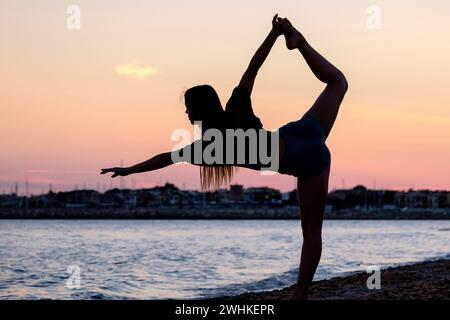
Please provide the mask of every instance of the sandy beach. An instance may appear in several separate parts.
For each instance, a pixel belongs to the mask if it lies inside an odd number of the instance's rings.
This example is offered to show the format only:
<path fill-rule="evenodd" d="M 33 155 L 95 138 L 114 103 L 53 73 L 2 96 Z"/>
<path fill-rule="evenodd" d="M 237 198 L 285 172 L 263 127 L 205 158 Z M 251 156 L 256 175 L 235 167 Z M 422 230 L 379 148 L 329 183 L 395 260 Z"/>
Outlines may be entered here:
<path fill-rule="evenodd" d="M 450 300 L 450 260 L 440 259 L 442 260 L 430 261 L 404 266 L 390 268 L 381 270 L 381 289 L 377 290 L 369 290 L 366 285 L 366 281 L 370 274 L 360 272 L 349 276 L 333 278 L 328 280 L 317 281 L 313 283 L 311 290 L 310 299 L 315 300 L 338 300 L 342 299 L 355 300 Z M 227 297 L 224 299 L 243 300 L 288 300 L 294 289 L 294 285 L 287 288 L 265 292 L 253 293 L 252 292 L 232 297 Z"/>

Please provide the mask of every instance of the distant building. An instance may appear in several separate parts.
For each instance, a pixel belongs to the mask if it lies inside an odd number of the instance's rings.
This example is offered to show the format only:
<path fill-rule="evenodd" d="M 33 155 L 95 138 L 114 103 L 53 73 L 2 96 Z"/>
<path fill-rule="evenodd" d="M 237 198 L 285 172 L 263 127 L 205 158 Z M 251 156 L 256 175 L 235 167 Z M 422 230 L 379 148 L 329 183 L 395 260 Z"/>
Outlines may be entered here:
<path fill-rule="evenodd" d="M 426 208 L 430 209 L 445 208 L 449 208 L 447 201 L 449 194 L 448 192 L 443 193 L 441 192 L 435 192 L 427 190 L 419 190 L 415 191 L 410 189 L 408 192 L 397 192 L 395 196 L 395 203 L 398 207 L 403 208 L 425 209 Z"/>
<path fill-rule="evenodd" d="M 234 185 L 230 185 L 230 200 L 234 202 L 241 202 L 243 199 L 243 186 L 241 185 L 236 184 Z"/>
<path fill-rule="evenodd" d="M 272 203 L 281 202 L 281 192 L 278 190 L 266 187 L 261 187 L 257 188 L 249 188 L 244 191 L 244 197 L 246 201 L 246 202 L 255 203 Z"/>

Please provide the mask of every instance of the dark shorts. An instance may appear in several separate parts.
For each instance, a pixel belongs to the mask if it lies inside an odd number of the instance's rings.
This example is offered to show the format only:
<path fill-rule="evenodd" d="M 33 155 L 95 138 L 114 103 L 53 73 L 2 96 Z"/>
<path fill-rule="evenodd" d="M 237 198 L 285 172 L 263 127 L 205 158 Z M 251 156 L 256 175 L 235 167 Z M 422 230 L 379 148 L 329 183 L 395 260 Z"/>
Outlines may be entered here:
<path fill-rule="evenodd" d="M 283 174 L 287 174 L 295 176 L 302 180 L 307 180 L 320 174 L 331 162 L 331 155 L 329 150 L 325 143 L 326 137 L 326 131 L 321 122 L 313 116 L 305 115 L 299 120 L 291 122 L 279 128 L 279 133 L 285 144 L 285 149 L 282 161 L 280 164 L 279 172 Z"/>

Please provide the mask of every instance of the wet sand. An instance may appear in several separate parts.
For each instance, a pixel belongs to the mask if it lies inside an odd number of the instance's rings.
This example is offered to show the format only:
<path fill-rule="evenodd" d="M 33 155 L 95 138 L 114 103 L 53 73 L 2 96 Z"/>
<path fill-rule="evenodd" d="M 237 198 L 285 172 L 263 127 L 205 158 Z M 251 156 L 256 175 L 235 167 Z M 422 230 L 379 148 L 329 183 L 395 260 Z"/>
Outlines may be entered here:
<path fill-rule="evenodd" d="M 370 274 L 361 272 L 348 276 L 319 281 L 314 282 L 311 288 L 310 295 L 310 299 L 317 300 L 338 300 L 342 299 L 359 300 L 450 300 L 450 260 L 441 259 L 443 260 L 430 261 L 404 266 L 390 268 L 381 270 L 381 289 L 377 290 L 369 290 L 366 283 Z M 288 300 L 294 289 L 294 285 L 280 290 L 256 293 L 246 293 L 238 296 L 230 297 L 224 299 L 241 300 Z"/>

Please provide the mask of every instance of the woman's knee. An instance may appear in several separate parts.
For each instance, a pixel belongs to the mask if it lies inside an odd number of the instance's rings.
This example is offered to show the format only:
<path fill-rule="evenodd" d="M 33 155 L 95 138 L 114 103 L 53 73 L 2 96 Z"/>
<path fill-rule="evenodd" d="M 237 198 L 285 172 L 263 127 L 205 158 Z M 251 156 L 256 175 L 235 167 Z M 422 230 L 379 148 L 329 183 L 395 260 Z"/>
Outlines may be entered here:
<path fill-rule="evenodd" d="M 320 223 L 310 224 L 302 223 L 302 234 L 304 239 L 315 240 L 321 239 L 322 231 L 322 223 Z"/>

